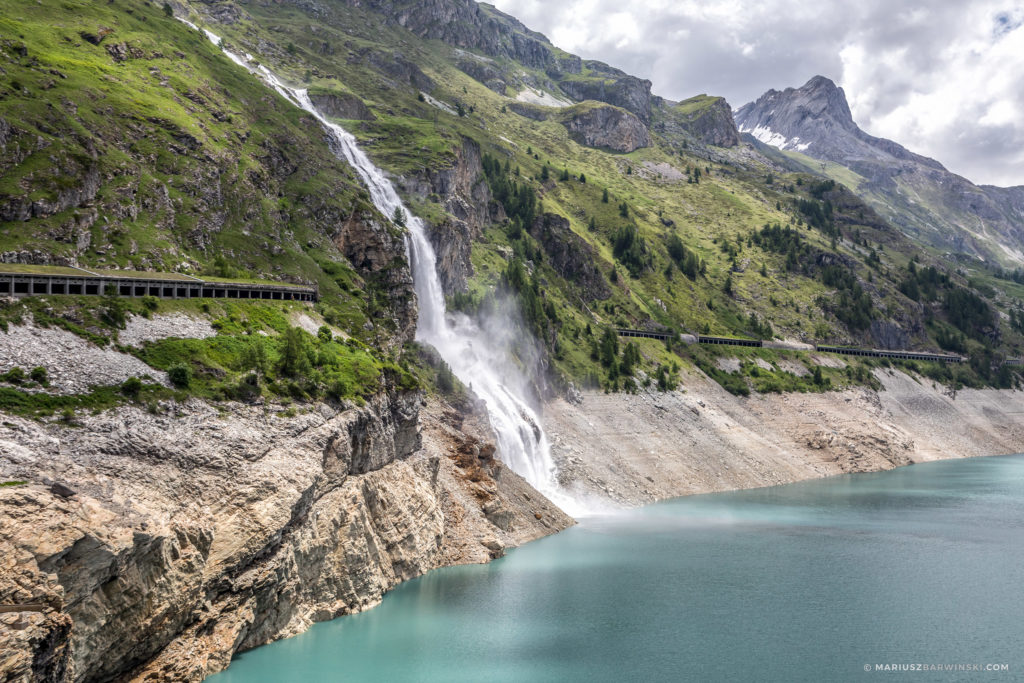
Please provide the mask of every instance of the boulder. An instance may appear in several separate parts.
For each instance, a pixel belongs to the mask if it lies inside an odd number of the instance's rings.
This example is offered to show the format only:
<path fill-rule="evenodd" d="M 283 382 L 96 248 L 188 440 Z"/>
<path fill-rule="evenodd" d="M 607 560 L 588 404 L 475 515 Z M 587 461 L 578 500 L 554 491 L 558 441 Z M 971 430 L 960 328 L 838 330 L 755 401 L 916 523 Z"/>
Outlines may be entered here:
<path fill-rule="evenodd" d="M 562 123 L 569 132 L 571 138 L 580 144 L 622 153 L 627 153 L 650 145 L 649 132 L 641 120 L 633 114 L 621 108 L 605 104 L 605 105 L 586 105 L 568 108 L 560 117 Z"/>
<path fill-rule="evenodd" d="M 320 112 L 330 118 L 369 121 L 376 120 L 375 116 L 360 98 L 349 93 L 333 92 L 310 93 L 310 99 Z"/>

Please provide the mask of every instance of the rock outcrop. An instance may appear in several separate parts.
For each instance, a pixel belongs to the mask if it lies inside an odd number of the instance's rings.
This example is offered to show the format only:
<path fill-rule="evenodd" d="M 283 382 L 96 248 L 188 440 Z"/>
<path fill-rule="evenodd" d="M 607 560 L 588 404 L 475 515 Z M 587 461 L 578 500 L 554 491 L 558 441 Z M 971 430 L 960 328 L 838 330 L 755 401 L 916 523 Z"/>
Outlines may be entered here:
<path fill-rule="evenodd" d="M 263 407 L 235 405 L 225 413 L 198 401 L 161 407 L 156 414 L 130 407 L 83 419 L 79 429 L 6 417 L 0 431 L 0 472 L 4 479 L 28 482 L 0 488 L 0 601 L 16 611 L 0 615 L 4 628 L 0 666 L 6 681 L 36 675 L 51 681 L 138 680 L 197 680 L 228 665 L 233 653 L 302 632 L 313 623 L 371 607 L 395 584 L 447 563 L 487 561 L 505 548 L 565 527 L 572 522 L 496 460 L 488 434 L 443 406 L 432 407 L 426 448 L 419 430 L 420 394 L 398 392 L 377 397 L 361 408 L 320 406 L 286 420 Z"/>
<path fill-rule="evenodd" d="M 335 246 L 366 279 L 374 281 L 381 286 L 389 306 L 389 319 L 394 328 L 385 343 L 389 347 L 400 345 L 412 340 L 415 334 L 417 313 L 414 283 L 410 266 L 404 252 L 404 234 L 398 231 L 389 223 L 378 218 L 377 214 L 365 210 L 346 217 L 339 216 L 333 240 Z M 310 205 L 319 204 L 319 198 L 310 198 Z"/>
<path fill-rule="evenodd" d="M 639 79 L 600 62 L 588 61 L 586 65 L 597 77 L 587 78 L 572 78 L 558 81 L 562 90 L 578 101 L 596 100 L 620 107 L 635 114 L 646 124 L 650 122 L 652 104 L 651 89 L 652 83 L 648 80 Z"/>
<path fill-rule="evenodd" d="M 332 118 L 367 121 L 372 121 L 376 119 L 374 115 L 362 100 L 356 96 L 349 93 L 335 92 L 315 92 L 310 94 L 310 99 L 319 111 L 328 117 Z"/>
<path fill-rule="evenodd" d="M 569 132 L 571 138 L 582 145 L 624 153 L 628 153 L 650 145 L 650 138 L 647 128 L 641 120 L 626 110 L 610 105 L 595 105 L 590 102 L 560 111 L 557 117 Z"/>
<path fill-rule="evenodd" d="M 465 137 L 456 149 L 453 163 L 445 168 L 427 168 L 422 173 L 397 180 L 404 193 L 422 200 L 432 196 L 445 208 L 446 214 L 444 221 L 428 224 L 430 238 L 436 252 L 438 272 L 445 292 L 449 294 L 466 291 L 468 279 L 472 276 L 471 247 L 483 229 L 492 222 L 492 211 L 500 211 L 500 207 L 493 206 L 491 193 L 483 172 L 481 151 L 478 142 Z"/>
<path fill-rule="evenodd" d="M 706 144 L 721 147 L 734 147 L 740 143 L 739 132 L 734 121 L 731 108 L 723 98 L 701 95 L 681 102 L 670 109 L 670 120 L 682 130 Z M 666 130 L 671 128 L 669 122 L 662 122 L 661 127 Z"/>
<path fill-rule="evenodd" d="M 492 90 L 500 94 L 504 95 L 506 91 L 507 85 L 504 74 L 497 69 L 494 65 L 479 58 L 468 58 L 457 61 L 455 66 L 462 71 L 485 85 Z"/>
<path fill-rule="evenodd" d="M 597 260 L 592 246 L 573 232 L 567 219 L 556 214 L 546 213 L 535 219 L 529 230 L 530 234 L 540 243 L 548 255 L 548 260 L 553 269 L 571 285 L 576 287 L 582 300 L 588 303 L 597 300 L 607 299 L 611 292 L 606 281 L 596 264 Z"/>
<path fill-rule="evenodd" d="M 528 29 L 516 19 L 489 6 L 483 6 L 472 0 L 426 0 L 421 2 L 409 3 L 392 0 L 345 0 L 346 4 L 368 8 L 381 13 L 387 22 L 405 27 L 420 37 L 441 40 L 456 47 L 477 49 L 489 55 L 512 58 L 531 68 L 545 68 L 555 63 L 550 45 L 544 36 Z M 305 0 L 290 0 L 296 4 L 302 4 Z"/>

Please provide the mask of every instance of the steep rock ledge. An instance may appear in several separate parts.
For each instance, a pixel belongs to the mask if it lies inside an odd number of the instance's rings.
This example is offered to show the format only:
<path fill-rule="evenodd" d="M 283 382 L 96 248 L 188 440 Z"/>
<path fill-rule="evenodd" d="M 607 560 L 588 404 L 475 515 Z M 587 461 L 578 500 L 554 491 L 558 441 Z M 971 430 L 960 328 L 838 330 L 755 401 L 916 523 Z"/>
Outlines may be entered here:
<path fill-rule="evenodd" d="M 641 120 L 627 110 L 611 105 L 597 105 L 591 106 L 585 104 L 566 109 L 557 116 L 568 131 L 571 138 L 580 144 L 591 147 L 626 153 L 650 146 L 651 142 L 647 128 Z"/>
<path fill-rule="evenodd" d="M 437 223 L 428 223 L 428 235 L 437 255 L 437 268 L 445 293 L 466 292 L 468 280 L 473 274 L 471 255 L 472 243 L 480 237 L 482 230 L 494 220 L 502 218 L 500 206 L 493 202 L 490 190 L 483 172 L 481 149 L 477 142 L 469 138 L 463 138 L 462 143 L 456 150 L 454 163 L 447 168 L 429 169 L 414 176 L 396 179 L 403 193 L 422 201 L 430 197 L 437 199 L 445 211 L 445 219 Z"/>
<path fill-rule="evenodd" d="M 313 623 L 372 607 L 393 585 L 445 564 L 486 561 L 511 546 L 567 526 L 572 521 L 497 462 L 481 415 L 467 421 L 450 409 L 433 404 L 424 449 L 419 429 L 420 393 L 396 393 L 344 411 L 322 404 L 294 418 L 282 418 L 258 406 L 233 405 L 224 412 L 199 401 L 164 406 L 158 415 L 130 407 L 83 419 L 81 429 L 5 417 L 0 431 L 0 476 L 29 483 L 0 488 L 0 554 L 11 567 L 0 580 L 0 600 L 24 609 L 5 616 L 0 671 L 12 679 L 46 669 L 49 680 L 198 680 L 227 666 L 234 653 L 301 632 Z"/>

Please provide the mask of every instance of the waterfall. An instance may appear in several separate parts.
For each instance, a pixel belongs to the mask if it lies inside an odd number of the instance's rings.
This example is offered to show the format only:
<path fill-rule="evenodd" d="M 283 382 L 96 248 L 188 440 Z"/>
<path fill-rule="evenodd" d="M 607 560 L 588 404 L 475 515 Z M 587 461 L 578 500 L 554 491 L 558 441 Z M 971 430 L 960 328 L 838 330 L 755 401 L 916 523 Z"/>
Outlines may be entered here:
<path fill-rule="evenodd" d="M 561 489 L 547 438 L 538 416 L 525 399 L 528 383 L 505 349 L 494 343 L 494 330 L 481 328 L 475 321 L 460 313 L 448 313 L 436 265 L 436 256 L 423 222 L 406 209 L 388 178 L 357 145 L 355 137 L 322 115 L 312 103 L 306 90 L 289 87 L 263 65 L 253 65 L 251 55 L 238 55 L 225 48 L 220 36 L 182 20 L 194 29 L 202 31 L 211 42 L 220 47 L 228 58 L 255 74 L 286 99 L 315 117 L 331 138 L 333 151 L 351 165 L 363 180 L 377 209 L 389 219 L 400 209 L 407 218 L 408 238 L 407 243 L 419 305 L 419 319 L 416 338 L 435 347 L 456 376 L 486 403 L 490 423 L 497 437 L 499 453 L 505 463 L 534 487 L 571 513 L 577 508 L 574 500 Z"/>

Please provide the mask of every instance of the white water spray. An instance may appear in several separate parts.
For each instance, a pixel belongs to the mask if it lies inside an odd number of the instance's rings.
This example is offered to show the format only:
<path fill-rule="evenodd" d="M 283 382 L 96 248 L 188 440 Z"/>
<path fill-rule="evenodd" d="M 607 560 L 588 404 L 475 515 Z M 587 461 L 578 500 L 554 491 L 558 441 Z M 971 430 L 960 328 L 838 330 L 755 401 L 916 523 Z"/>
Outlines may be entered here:
<path fill-rule="evenodd" d="M 408 243 L 419 306 L 418 339 L 434 346 L 458 378 L 469 387 L 486 403 L 491 424 L 497 436 L 500 455 L 511 468 L 570 514 L 582 512 L 578 503 L 559 486 L 549 444 L 537 415 L 525 399 L 527 383 L 521 372 L 512 364 L 505 349 L 497 348 L 492 337 L 465 315 L 447 312 L 442 288 L 436 268 L 436 256 L 422 221 L 406 209 L 390 181 L 358 147 L 355 137 L 322 115 L 312 103 L 306 90 L 289 87 L 264 66 L 253 64 L 251 55 L 241 56 L 226 49 L 220 36 L 182 20 L 196 30 L 201 30 L 211 42 L 220 47 L 228 58 L 255 74 L 285 98 L 315 117 L 331 137 L 333 151 L 355 168 L 369 190 L 373 204 L 385 216 L 392 217 L 399 208 L 407 217 Z"/>

